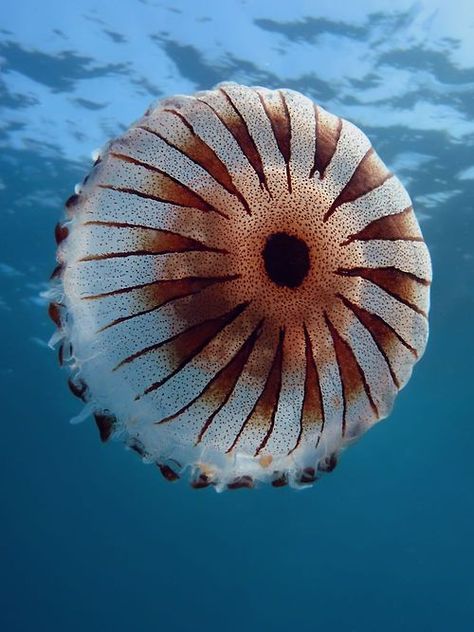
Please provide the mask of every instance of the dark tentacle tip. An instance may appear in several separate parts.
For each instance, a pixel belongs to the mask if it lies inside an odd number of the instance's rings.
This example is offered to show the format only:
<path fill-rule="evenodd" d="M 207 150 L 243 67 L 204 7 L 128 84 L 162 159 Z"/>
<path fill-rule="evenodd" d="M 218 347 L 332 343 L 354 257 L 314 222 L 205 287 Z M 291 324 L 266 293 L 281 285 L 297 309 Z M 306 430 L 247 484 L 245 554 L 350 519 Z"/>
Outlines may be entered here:
<path fill-rule="evenodd" d="M 58 362 L 61 367 L 63 366 L 64 362 L 64 343 L 62 343 L 59 345 L 58 352 Z"/>
<path fill-rule="evenodd" d="M 71 343 L 67 343 L 63 341 L 60 343 L 58 351 L 58 360 L 61 367 L 72 359 L 73 353 L 73 349 Z M 83 389 L 86 390 L 85 384 Z"/>
<path fill-rule="evenodd" d="M 323 472 L 332 472 L 335 468 L 338 462 L 338 460 L 337 455 L 334 453 L 322 460 L 318 465 L 318 470 L 319 470 Z"/>
<path fill-rule="evenodd" d="M 227 485 L 228 489 L 235 489 L 248 488 L 250 489 L 254 487 L 254 482 L 251 476 L 242 476 L 235 479 Z"/>
<path fill-rule="evenodd" d="M 215 485 L 215 481 L 213 480 L 208 476 L 206 474 L 200 473 L 191 483 L 191 487 L 194 489 L 200 489 L 207 488 L 207 487 Z"/>
<path fill-rule="evenodd" d="M 61 310 L 64 306 L 61 304 L 55 302 L 51 302 L 48 307 L 48 314 L 50 318 L 59 329 L 61 325 Z"/>
<path fill-rule="evenodd" d="M 87 401 L 87 393 L 88 389 L 85 382 L 79 378 L 77 378 L 74 380 L 71 378 L 69 378 L 68 383 L 69 388 L 73 394 L 75 396 L 85 402 Z M 72 355 L 72 350 L 71 353 Z"/>
<path fill-rule="evenodd" d="M 271 481 L 271 485 L 276 488 L 284 487 L 284 486 L 288 485 L 288 479 L 287 475 L 283 473 L 278 475 L 278 473 L 277 472 L 277 477 L 275 478 Z"/>
<path fill-rule="evenodd" d="M 52 281 L 52 280 L 60 278 L 62 274 L 63 268 L 63 264 L 59 263 L 54 269 L 50 276 L 50 280 Z"/>
<path fill-rule="evenodd" d="M 64 225 L 63 224 L 57 223 L 55 227 L 55 240 L 57 245 L 58 245 L 65 239 L 66 239 L 69 233 L 69 229 Z"/>
<path fill-rule="evenodd" d="M 65 208 L 69 211 L 72 211 L 79 201 L 79 195 L 77 194 L 73 194 L 66 200 L 65 204 Z"/>
<path fill-rule="evenodd" d="M 142 457 L 142 458 L 146 456 L 146 452 L 143 445 L 140 441 L 135 438 L 131 440 L 127 443 L 128 447 Z"/>
<path fill-rule="evenodd" d="M 104 411 L 105 412 L 94 412 L 94 418 L 99 432 L 101 442 L 106 442 L 110 437 L 113 431 L 113 427 L 117 419 L 112 415 Z"/>
<path fill-rule="evenodd" d="M 161 473 L 166 480 L 170 482 L 174 482 L 180 478 L 179 474 L 174 471 L 170 466 L 165 464 L 157 463 L 158 468 L 160 469 Z"/>
<path fill-rule="evenodd" d="M 317 480 L 316 473 L 315 469 L 311 467 L 305 467 L 301 472 L 298 480 L 300 484 L 311 484 L 313 483 Z"/>

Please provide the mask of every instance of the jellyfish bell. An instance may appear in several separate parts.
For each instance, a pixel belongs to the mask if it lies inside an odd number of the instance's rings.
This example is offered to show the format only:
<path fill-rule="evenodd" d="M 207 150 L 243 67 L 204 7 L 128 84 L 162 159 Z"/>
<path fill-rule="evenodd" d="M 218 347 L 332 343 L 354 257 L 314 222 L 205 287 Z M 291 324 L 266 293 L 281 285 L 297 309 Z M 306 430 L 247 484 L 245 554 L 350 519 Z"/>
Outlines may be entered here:
<path fill-rule="evenodd" d="M 71 367 L 70 388 L 95 416 L 102 440 L 119 436 L 147 461 L 156 463 L 169 481 L 188 471 L 195 487 L 237 488 L 253 486 L 256 481 L 299 486 L 315 482 L 319 472 L 333 470 L 340 450 L 389 413 L 398 391 L 408 382 L 413 366 L 425 349 L 428 333 L 430 259 L 406 190 L 376 154 L 366 136 L 353 124 L 329 113 L 298 92 L 247 87 L 228 83 L 209 91 L 162 100 L 99 154 L 89 177 L 66 204 L 68 220 L 56 229 L 58 246 L 51 315 L 59 330 L 61 360 Z"/>

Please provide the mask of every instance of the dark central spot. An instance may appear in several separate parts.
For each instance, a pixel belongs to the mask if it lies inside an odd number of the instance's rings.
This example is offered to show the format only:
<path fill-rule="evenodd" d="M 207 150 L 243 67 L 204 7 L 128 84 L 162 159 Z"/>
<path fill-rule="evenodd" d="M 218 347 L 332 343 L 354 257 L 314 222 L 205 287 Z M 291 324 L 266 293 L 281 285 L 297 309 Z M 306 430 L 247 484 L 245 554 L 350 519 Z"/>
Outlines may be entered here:
<path fill-rule="evenodd" d="M 310 265 L 309 252 L 308 247 L 304 241 L 298 238 L 282 232 L 269 235 L 262 253 L 266 271 L 270 279 L 279 286 L 294 288 L 300 286 L 309 271 Z"/>

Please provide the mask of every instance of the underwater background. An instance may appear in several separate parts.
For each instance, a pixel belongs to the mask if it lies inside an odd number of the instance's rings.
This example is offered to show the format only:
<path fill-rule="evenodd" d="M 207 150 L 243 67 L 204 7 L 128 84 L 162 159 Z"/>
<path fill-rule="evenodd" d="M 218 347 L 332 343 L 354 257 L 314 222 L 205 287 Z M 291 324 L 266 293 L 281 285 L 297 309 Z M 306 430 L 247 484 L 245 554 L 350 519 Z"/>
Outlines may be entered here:
<path fill-rule="evenodd" d="M 445 631 L 474 631 L 474 477 L 472 400 L 474 344 L 474 7 L 468 0 L 397 1 L 363 0 L 352 5 L 341 0 L 301 1 L 96 1 L 21 0 L 4 4 L 0 12 L 0 392 L 2 408 L 0 526 L 0 628 L 1 632 L 126 630 L 207 631 Z M 91 151 L 122 131 L 158 97 L 209 88 L 223 80 L 300 90 L 329 110 L 352 121 L 367 133 L 380 155 L 408 188 L 433 260 L 431 333 L 427 351 L 390 415 L 343 455 L 336 470 L 308 490 L 262 488 L 217 494 L 211 489 L 196 492 L 184 481 L 169 485 L 154 466 L 146 466 L 119 444 L 101 444 L 91 419 L 73 427 L 67 422 L 81 411 L 47 342 L 55 329 L 47 317 L 44 294 L 55 262 L 54 227 L 63 214 L 63 203 L 91 166 Z"/>

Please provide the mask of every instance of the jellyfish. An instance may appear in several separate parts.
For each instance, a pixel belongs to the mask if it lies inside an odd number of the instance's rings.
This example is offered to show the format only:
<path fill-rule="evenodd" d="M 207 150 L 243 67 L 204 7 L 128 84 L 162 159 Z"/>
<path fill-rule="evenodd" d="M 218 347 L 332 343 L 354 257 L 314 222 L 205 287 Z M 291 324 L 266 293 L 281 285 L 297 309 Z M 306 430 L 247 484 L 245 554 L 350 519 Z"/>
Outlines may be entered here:
<path fill-rule="evenodd" d="M 422 356 L 427 340 L 431 261 L 406 189 L 381 161 L 364 132 L 294 90 L 276 90 L 225 83 L 211 90 L 162 99 L 120 137 L 108 143 L 98 154 L 91 172 L 66 203 L 67 219 L 56 227 L 57 257 L 50 314 L 58 328 L 60 362 L 69 365 L 71 391 L 87 403 L 86 412 L 94 416 L 102 441 L 118 437 L 148 462 L 156 464 L 169 481 L 186 474 L 195 488 L 212 486 L 218 490 L 252 487 L 258 482 L 299 487 L 311 484 L 336 465 L 339 453 L 391 410 L 396 394 L 409 381 L 414 363 Z"/>

